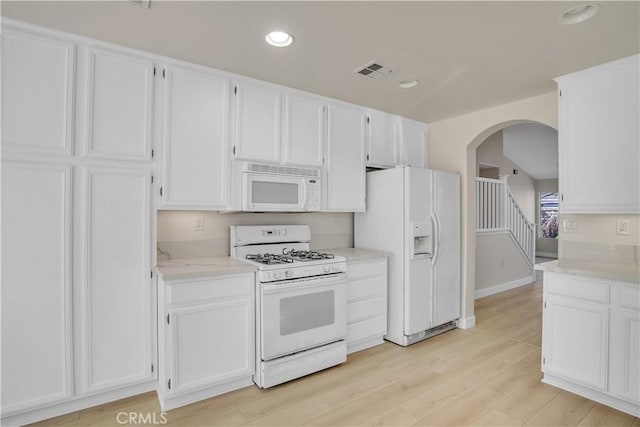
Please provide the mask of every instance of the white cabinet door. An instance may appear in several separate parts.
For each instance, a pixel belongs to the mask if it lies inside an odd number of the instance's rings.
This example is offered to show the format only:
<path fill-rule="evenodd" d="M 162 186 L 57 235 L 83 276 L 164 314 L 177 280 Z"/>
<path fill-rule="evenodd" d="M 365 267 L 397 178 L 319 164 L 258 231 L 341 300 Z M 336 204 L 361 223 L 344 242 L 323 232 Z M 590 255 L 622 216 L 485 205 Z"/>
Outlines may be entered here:
<path fill-rule="evenodd" d="M 2 143 L 3 149 L 46 153 L 71 154 L 73 142 L 73 101 L 75 49 L 72 44 L 60 42 L 49 38 L 42 38 L 25 33 L 4 30 L 1 39 L 2 56 L 1 67 L 1 79 Z"/>
<path fill-rule="evenodd" d="M 637 310 L 623 309 L 615 311 L 612 315 L 611 342 L 611 391 L 618 396 L 629 401 L 637 404 L 640 400 L 640 314 Z M 636 300 L 636 304 L 638 303 L 637 294 L 637 290 L 635 290 Z"/>
<path fill-rule="evenodd" d="M 366 165 L 365 167 L 364 148 L 365 115 L 363 109 L 352 106 L 334 104 L 328 107 L 327 172 L 327 209 L 335 211 L 365 211 L 365 206 Z"/>
<path fill-rule="evenodd" d="M 399 151 L 399 164 L 407 165 L 417 167 L 427 167 L 427 128 L 425 124 L 400 117 L 398 125 Z"/>
<path fill-rule="evenodd" d="M 43 406 L 69 399 L 72 395 L 71 338 L 70 240 L 71 234 L 71 168 L 64 166 L 2 161 L 2 320 L 2 415 L 22 410 Z"/>
<path fill-rule="evenodd" d="M 242 298 L 170 310 L 169 317 L 170 372 L 167 387 L 170 394 L 186 392 L 253 375 L 254 367 L 254 344 L 255 334 L 252 298 Z"/>
<path fill-rule="evenodd" d="M 235 88 L 235 137 L 234 152 L 235 158 L 259 161 L 278 162 L 280 158 L 280 132 L 281 110 L 281 96 L 279 91 L 266 85 L 260 85 L 256 83 L 238 83 Z"/>
<path fill-rule="evenodd" d="M 559 79 L 559 156 L 560 190 L 562 195 L 561 208 L 562 213 L 640 213 L 640 100 L 638 96 L 640 88 L 639 58 L 635 56 L 581 72 L 566 78 Z"/>
<path fill-rule="evenodd" d="M 228 115 L 230 86 L 229 81 L 214 74 L 186 68 L 170 66 L 165 71 L 164 154 L 164 164 L 162 201 L 164 207 L 202 209 L 224 209 L 228 207 L 229 198 L 228 177 Z"/>
<path fill-rule="evenodd" d="M 367 131 L 367 166 L 380 167 L 394 167 L 396 164 L 396 144 L 394 120 L 394 116 L 380 112 L 373 111 L 368 114 L 367 121 L 368 128 Z"/>
<path fill-rule="evenodd" d="M 108 158 L 127 160 L 147 161 L 151 159 L 151 143 L 153 96 L 153 78 L 154 66 L 150 60 L 103 50 L 91 49 L 88 54 L 88 75 L 87 125 L 87 155 L 91 157 Z"/>
<path fill-rule="evenodd" d="M 133 384 L 152 379 L 151 370 L 152 353 L 151 346 L 152 331 L 150 261 L 150 173 L 145 170 L 95 167 L 87 169 L 85 177 L 86 192 L 85 241 L 82 290 L 80 304 L 82 315 L 78 322 L 82 331 L 81 340 L 83 358 L 84 392 L 90 392 Z"/>
<path fill-rule="evenodd" d="M 607 391 L 608 364 L 609 309 L 605 306 L 579 302 L 563 298 L 547 298 L 543 312 L 543 372 L 554 374 L 589 387 Z"/>
<path fill-rule="evenodd" d="M 324 138 L 324 114 L 325 108 L 324 103 L 317 98 L 295 94 L 285 94 L 285 110 L 283 128 L 283 157 L 284 163 L 308 166 L 322 166 L 323 162 Z"/>

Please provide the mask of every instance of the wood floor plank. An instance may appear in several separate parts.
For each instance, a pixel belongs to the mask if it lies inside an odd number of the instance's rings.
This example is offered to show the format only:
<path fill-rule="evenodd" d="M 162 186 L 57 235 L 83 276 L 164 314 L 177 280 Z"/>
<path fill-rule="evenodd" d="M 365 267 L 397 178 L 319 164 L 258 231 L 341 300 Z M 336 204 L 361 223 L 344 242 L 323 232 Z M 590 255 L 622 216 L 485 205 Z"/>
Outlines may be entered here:
<path fill-rule="evenodd" d="M 635 417 L 606 406 L 596 403 L 586 416 L 582 420 L 578 425 L 583 427 L 592 426 L 626 427 L 630 427 L 634 423 Z"/>
<path fill-rule="evenodd" d="M 541 410 L 528 421 L 524 424 L 527 426 L 575 426 L 579 424 L 595 404 L 595 402 L 577 395 L 564 391 L 560 391 L 557 396 L 553 399 Z"/>
<path fill-rule="evenodd" d="M 506 427 L 511 427 L 520 426 L 521 424 L 519 421 L 505 414 L 500 411 L 495 409 L 491 409 L 476 420 L 472 420 L 468 425 L 472 426 L 483 427 L 497 426 Z"/>
<path fill-rule="evenodd" d="M 495 408 L 524 424 L 527 421 L 542 410 L 545 406 L 559 394 L 560 389 L 554 387 L 541 382 L 542 375 L 540 374 L 531 380 L 524 386 L 515 391 Z"/>

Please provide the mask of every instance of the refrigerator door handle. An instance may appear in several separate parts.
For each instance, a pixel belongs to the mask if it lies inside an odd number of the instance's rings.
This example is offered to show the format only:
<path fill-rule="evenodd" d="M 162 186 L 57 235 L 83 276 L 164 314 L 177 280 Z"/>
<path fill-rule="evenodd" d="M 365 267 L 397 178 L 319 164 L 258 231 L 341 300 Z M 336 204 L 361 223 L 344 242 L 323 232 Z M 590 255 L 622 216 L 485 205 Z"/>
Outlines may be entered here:
<path fill-rule="evenodd" d="M 433 211 L 431 219 L 433 226 L 432 249 L 431 254 L 432 252 L 432 264 L 436 264 L 439 253 L 440 241 L 440 222 L 436 213 Z"/>

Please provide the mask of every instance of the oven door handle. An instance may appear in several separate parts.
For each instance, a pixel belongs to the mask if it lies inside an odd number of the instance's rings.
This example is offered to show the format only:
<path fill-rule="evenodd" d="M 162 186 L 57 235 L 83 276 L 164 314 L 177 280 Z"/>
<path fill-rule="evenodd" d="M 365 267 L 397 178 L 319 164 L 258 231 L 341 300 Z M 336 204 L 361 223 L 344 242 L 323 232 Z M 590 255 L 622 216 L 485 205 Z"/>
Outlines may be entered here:
<path fill-rule="evenodd" d="M 338 273 L 329 276 L 331 277 L 324 276 L 320 276 L 313 278 L 296 279 L 288 281 L 284 281 L 276 283 L 267 283 L 261 284 L 262 289 L 264 294 L 276 293 L 294 290 L 305 290 L 320 287 L 334 286 L 346 282 L 346 273 Z"/>

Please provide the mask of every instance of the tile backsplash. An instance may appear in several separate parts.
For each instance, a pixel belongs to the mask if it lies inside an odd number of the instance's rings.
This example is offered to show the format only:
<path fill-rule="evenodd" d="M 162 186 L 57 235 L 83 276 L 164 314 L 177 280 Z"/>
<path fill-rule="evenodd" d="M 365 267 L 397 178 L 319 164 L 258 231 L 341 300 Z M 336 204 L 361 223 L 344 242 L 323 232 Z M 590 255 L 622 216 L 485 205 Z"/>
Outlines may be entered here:
<path fill-rule="evenodd" d="M 229 256 L 229 225 L 267 225 L 308 224 L 311 228 L 311 248 L 318 250 L 340 247 L 353 247 L 353 213 L 236 213 L 232 214 L 209 211 L 158 211 L 157 225 L 158 229 L 158 260 L 221 256 Z"/>

